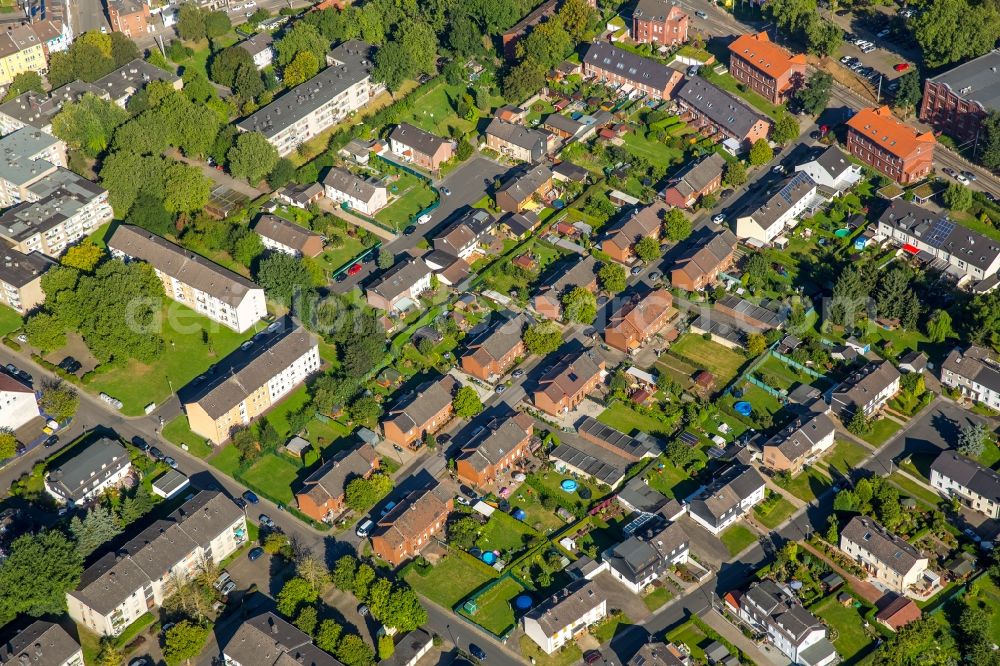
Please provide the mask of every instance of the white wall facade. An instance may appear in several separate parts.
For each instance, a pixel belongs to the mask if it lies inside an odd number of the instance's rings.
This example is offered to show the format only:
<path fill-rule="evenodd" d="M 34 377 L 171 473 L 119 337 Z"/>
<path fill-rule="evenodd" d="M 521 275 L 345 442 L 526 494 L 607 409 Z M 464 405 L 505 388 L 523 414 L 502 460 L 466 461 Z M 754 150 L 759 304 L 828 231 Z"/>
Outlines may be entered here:
<path fill-rule="evenodd" d="M 34 393 L 27 391 L 2 391 L 0 395 L 0 427 L 16 430 L 40 415 L 38 405 Z"/>
<path fill-rule="evenodd" d="M 560 648 L 576 635 L 607 616 L 607 602 L 603 598 L 598 604 L 579 620 L 558 630 L 552 635 L 547 635 L 536 620 L 526 617 L 522 620 L 525 634 L 541 647 L 547 654 L 551 654 Z"/>

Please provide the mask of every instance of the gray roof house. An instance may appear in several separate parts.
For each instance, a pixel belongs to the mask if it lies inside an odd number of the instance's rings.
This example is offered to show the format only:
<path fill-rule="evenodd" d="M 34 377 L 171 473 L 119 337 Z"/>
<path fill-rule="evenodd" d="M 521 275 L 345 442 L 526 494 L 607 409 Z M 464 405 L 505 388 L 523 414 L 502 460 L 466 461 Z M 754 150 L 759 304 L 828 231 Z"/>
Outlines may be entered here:
<path fill-rule="evenodd" d="M 735 464 L 716 477 L 712 484 L 696 498 L 689 502 L 689 513 L 694 520 L 712 533 L 717 534 L 740 518 L 754 505 L 763 500 L 765 492 L 765 480 L 753 467 L 741 464 Z"/>
<path fill-rule="evenodd" d="M 413 305 L 414 300 L 430 286 L 431 269 L 423 259 L 412 257 L 398 263 L 384 273 L 373 283 L 366 288 L 366 297 L 370 306 L 389 312 L 406 309 Z"/>
<path fill-rule="evenodd" d="M 687 80 L 675 95 L 682 107 L 707 120 L 710 124 L 729 137 L 741 142 L 751 142 L 756 135 L 762 133 L 766 135 L 770 122 L 745 102 L 718 87 L 701 77 L 696 76 Z"/>
<path fill-rule="evenodd" d="M 45 489 L 60 503 L 78 504 L 86 502 L 119 483 L 128 475 L 131 469 L 131 459 L 125 447 L 117 441 L 107 438 L 102 438 L 88 445 L 75 455 L 56 468 L 48 471 L 45 478 Z"/>
<path fill-rule="evenodd" d="M 547 653 L 551 654 L 572 638 L 572 635 L 603 619 L 607 613 L 606 596 L 593 581 L 579 580 L 571 583 L 566 587 L 546 598 L 522 617 L 522 625 L 526 634 Z"/>
<path fill-rule="evenodd" d="M 890 532 L 882 525 L 870 518 L 856 515 L 840 532 L 840 550 L 850 559 L 864 568 L 871 578 L 893 591 L 903 594 L 919 583 L 928 566 L 928 558 L 904 539 Z"/>
<path fill-rule="evenodd" d="M 560 444 L 549 453 L 549 459 L 554 463 L 557 470 L 583 475 L 614 488 L 621 483 L 632 461 L 613 450 L 600 446 L 572 433 L 559 433 Z"/>
<path fill-rule="evenodd" d="M 82 650 L 80 644 L 58 624 L 41 620 L 37 620 L 0 645 L 0 666 L 80 666 L 84 663 Z"/>
<path fill-rule="evenodd" d="M 795 664 L 806 666 L 826 666 L 836 663 L 839 659 L 832 644 L 826 637 L 826 627 L 821 621 L 803 607 L 792 591 L 770 579 L 752 583 L 749 589 L 738 597 L 738 616 L 766 634 L 772 643 Z M 732 604 L 730 600 L 738 595 L 728 595 L 727 603 Z"/>
<path fill-rule="evenodd" d="M 548 132 L 527 128 L 522 125 L 505 122 L 495 118 L 490 122 L 485 131 L 488 146 L 495 150 L 521 158 L 525 161 L 534 162 L 540 161 L 548 152 L 550 136 Z"/>
<path fill-rule="evenodd" d="M 637 595 L 672 567 L 687 561 L 689 552 L 690 539 L 680 524 L 656 518 L 647 523 L 625 540 L 614 546 L 601 556 L 608 564 L 611 575 Z"/>
<path fill-rule="evenodd" d="M 946 497 L 955 497 L 964 505 L 973 510 L 994 519 L 1000 518 L 1000 473 L 949 449 L 940 453 L 931 466 L 930 483 L 935 490 Z"/>
<path fill-rule="evenodd" d="M 848 422 L 859 407 L 867 417 L 876 412 L 898 392 L 901 374 L 888 360 L 871 361 L 860 369 L 855 371 L 837 387 L 833 389 L 830 399 L 831 410 L 844 422 Z"/>
<path fill-rule="evenodd" d="M 304 666 L 343 666 L 342 662 L 316 647 L 308 635 L 270 611 L 244 621 L 222 649 L 226 664 L 233 666 L 292 666 L 296 664 Z"/>

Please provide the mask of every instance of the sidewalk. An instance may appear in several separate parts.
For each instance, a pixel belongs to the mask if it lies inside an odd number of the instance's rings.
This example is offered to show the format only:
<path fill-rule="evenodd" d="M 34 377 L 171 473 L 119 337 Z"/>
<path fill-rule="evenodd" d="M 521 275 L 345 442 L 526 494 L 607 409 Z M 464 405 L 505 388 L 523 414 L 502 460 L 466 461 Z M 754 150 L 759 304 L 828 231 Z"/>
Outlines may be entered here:
<path fill-rule="evenodd" d="M 396 240 L 397 236 L 345 210 L 324 197 L 317 202 L 318 207 L 323 210 L 344 219 L 357 226 L 363 228 L 385 240 L 390 241 Z"/>

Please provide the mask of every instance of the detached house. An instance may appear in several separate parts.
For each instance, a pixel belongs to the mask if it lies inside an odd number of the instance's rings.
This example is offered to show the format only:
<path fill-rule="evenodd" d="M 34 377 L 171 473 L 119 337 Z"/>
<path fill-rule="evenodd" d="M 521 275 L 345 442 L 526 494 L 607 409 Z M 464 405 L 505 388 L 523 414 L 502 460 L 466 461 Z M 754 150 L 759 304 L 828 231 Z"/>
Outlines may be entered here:
<path fill-rule="evenodd" d="M 672 286 L 693 292 L 713 286 L 717 281 L 719 274 L 729 269 L 734 263 L 737 238 L 730 230 L 723 228 L 716 232 L 707 227 L 685 241 L 683 252 L 676 261 L 670 273 L 670 281 Z"/>
<path fill-rule="evenodd" d="M 936 141 L 932 132 L 921 133 L 896 118 L 888 106 L 861 110 L 848 121 L 847 149 L 850 153 L 873 168 L 903 185 L 920 180 L 929 174 L 933 167 L 933 158 Z"/>
<path fill-rule="evenodd" d="M 577 427 L 579 437 L 592 443 L 623 458 L 631 464 L 646 458 L 655 457 L 660 451 L 660 446 L 652 437 L 645 433 L 640 433 L 636 436 L 628 435 L 589 416 L 585 416 Z"/>
<path fill-rule="evenodd" d="M 719 153 L 714 152 L 709 155 L 688 165 L 684 170 L 671 180 L 662 194 L 664 200 L 668 205 L 680 208 L 692 208 L 701 198 L 714 192 L 721 187 L 726 162 Z"/>
<path fill-rule="evenodd" d="M 455 378 L 449 375 L 444 375 L 437 380 L 421 386 L 414 392 L 402 397 L 383 417 L 382 424 L 385 438 L 396 444 L 414 449 L 420 448 L 423 444 L 423 438 L 426 433 L 434 433 L 449 421 L 452 415 L 452 400 L 459 384 Z"/>
<path fill-rule="evenodd" d="M 315 257 L 322 253 L 324 248 L 324 241 L 321 235 L 308 229 L 276 215 L 264 214 L 259 216 L 253 227 L 253 231 L 257 233 L 266 249 L 290 255 L 296 257 Z"/>
<path fill-rule="evenodd" d="M 494 419 L 484 425 L 463 445 L 456 464 L 456 473 L 460 481 L 467 483 L 473 487 L 486 488 L 506 470 L 510 469 L 518 460 L 528 455 L 533 431 L 533 420 L 528 414 L 518 413 L 502 420 Z"/>
<path fill-rule="evenodd" d="M 401 123 L 394 128 L 389 136 L 389 147 L 392 152 L 415 165 L 434 171 L 438 170 L 442 164 L 452 158 L 455 153 L 455 141 L 442 138 L 407 123 Z"/>
<path fill-rule="evenodd" d="M 992 349 L 976 345 L 971 345 L 963 351 L 958 348 L 952 349 L 941 366 L 941 383 L 950 388 L 959 390 L 963 396 L 982 403 L 996 410 L 1000 410 L 1000 365 Z"/>
<path fill-rule="evenodd" d="M 688 40 L 689 17 L 679 6 L 673 5 L 666 0 L 639 0 L 633 12 L 631 31 L 631 36 L 634 42 L 666 45 L 683 44 Z"/>
<path fill-rule="evenodd" d="M 661 235 L 663 215 L 670 207 L 663 202 L 657 201 L 636 211 L 628 218 L 618 225 L 602 243 L 602 250 L 618 262 L 629 265 L 635 257 L 633 248 L 637 242 L 644 238 L 652 238 L 658 241 Z"/>
<path fill-rule="evenodd" d="M 798 472 L 809 458 L 825 451 L 834 444 L 835 428 L 833 421 L 824 413 L 812 413 L 800 417 L 767 440 L 763 445 L 763 462 L 765 467 L 776 472 L 787 471 L 793 473 Z"/>
<path fill-rule="evenodd" d="M 562 299 L 566 292 L 575 287 L 582 287 L 596 294 L 597 288 L 597 260 L 592 256 L 586 256 L 562 267 L 549 275 L 546 279 L 542 280 L 532 302 L 532 306 L 536 312 L 546 318 L 554 320 L 561 320 L 563 316 Z"/>
<path fill-rule="evenodd" d="M 755 34 L 742 34 L 729 45 L 730 61 L 729 70 L 733 77 L 774 104 L 780 104 L 787 101 L 796 90 L 804 84 L 807 64 L 805 55 L 801 54 L 792 55 L 789 51 L 770 41 L 766 32 Z"/>
<path fill-rule="evenodd" d="M 687 562 L 690 550 L 690 540 L 681 525 L 675 522 L 668 523 L 660 518 L 655 518 L 643 526 L 624 541 L 614 546 L 602 555 L 602 559 L 608 563 L 610 574 L 634 594 L 639 594 L 649 585 L 655 581 L 673 566 Z"/>
<path fill-rule="evenodd" d="M 51 622 L 37 620 L 0 646 L 0 666 L 84 666 L 84 659 L 81 646 L 69 633 L 59 625 Z"/>
<path fill-rule="evenodd" d="M 588 350 L 581 350 L 563 355 L 540 380 L 533 394 L 533 402 L 536 407 L 552 415 L 558 415 L 575 409 L 589 393 L 602 383 L 604 374 L 605 361 Z"/>
<path fill-rule="evenodd" d="M 542 160 L 554 146 L 555 137 L 547 132 L 528 128 L 521 125 L 508 122 L 495 118 L 489 123 L 485 133 L 487 147 L 501 154 L 523 162 L 533 163 Z"/>
<path fill-rule="evenodd" d="M 378 280 L 366 288 L 366 298 L 369 305 L 389 313 L 402 312 L 414 307 L 419 296 L 430 288 L 431 270 L 423 259 L 417 257 L 401 261 L 380 276 Z"/>
<path fill-rule="evenodd" d="M 761 206 L 748 216 L 738 217 L 736 227 L 736 234 L 739 239 L 749 241 L 762 245 L 770 243 L 786 231 L 797 226 L 801 215 L 810 211 L 819 203 L 823 201 L 822 197 L 817 197 L 817 186 L 805 172 L 797 172 L 788 179 L 781 188 Z"/>
<path fill-rule="evenodd" d="M 641 297 L 637 297 L 625 303 L 611 315 L 607 326 L 604 331 L 604 340 L 608 345 L 626 353 L 634 352 L 640 348 L 651 338 L 665 327 L 678 312 L 672 306 L 673 298 L 670 292 L 664 289 L 657 289 Z"/>
<path fill-rule="evenodd" d="M 301 512 L 317 521 L 330 521 L 343 511 L 346 487 L 353 478 L 367 478 L 379 468 L 379 458 L 371 444 L 362 444 L 354 448 L 340 451 L 303 481 L 302 487 L 296 494 L 296 505 Z"/>
<path fill-rule="evenodd" d="M 510 319 L 502 319 L 495 325 L 474 338 L 468 343 L 466 351 L 460 359 L 462 369 L 469 374 L 483 381 L 492 383 L 501 379 L 514 364 L 517 358 L 526 354 L 522 338 L 523 332 L 528 323 L 528 318 L 522 313 Z"/>
<path fill-rule="evenodd" d="M 34 389 L 11 375 L 4 373 L 0 373 L 0 428 L 5 428 L 16 431 L 26 424 L 40 416 L 38 404 Z"/>
<path fill-rule="evenodd" d="M 888 360 L 871 361 L 862 368 L 854 372 L 832 392 L 830 402 L 832 411 L 845 423 L 849 421 L 859 407 L 867 418 L 879 410 L 899 391 L 901 374 Z"/>
<path fill-rule="evenodd" d="M 538 198 L 543 200 L 552 189 L 553 174 L 547 166 L 538 165 L 511 178 L 496 191 L 495 198 L 498 208 L 508 213 L 519 213 L 528 208 L 534 199 Z"/>
<path fill-rule="evenodd" d="M 373 215 L 388 204 L 388 190 L 383 185 L 367 181 L 341 168 L 331 167 L 322 180 L 326 197 L 337 203 L 345 203 L 351 208 L 365 215 Z"/>
<path fill-rule="evenodd" d="M 445 491 L 440 485 L 431 488 L 415 491 L 402 498 L 395 507 L 379 519 L 371 538 L 372 548 L 376 555 L 395 566 L 417 555 L 427 545 L 434 535 L 443 530 L 448 516 L 453 506 L 453 497 Z"/>
<path fill-rule="evenodd" d="M 756 504 L 764 499 L 765 491 L 765 481 L 755 469 L 747 465 L 736 464 L 717 476 L 711 485 L 701 495 L 690 502 L 689 512 L 692 518 L 710 532 L 717 535 L 730 525 L 738 520 Z"/>
<path fill-rule="evenodd" d="M 81 451 L 55 469 L 50 469 L 45 475 L 44 486 L 48 494 L 59 504 L 82 505 L 96 498 L 106 491 L 119 485 L 132 471 L 131 459 L 126 449 L 117 441 L 107 438 L 103 438 L 88 445 Z"/>
<path fill-rule="evenodd" d="M 238 46 L 242 48 L 250 54 L 255 66 L 258 70 L 262 70 L 273 63 L 274 56 L 273 41 L 273 34 L 266 30 L 255 34 L 239 43 Z"/>
<path fill-rule="evenodd" d="M 435 250 L 460 259 L 468 259 L 488 241 L 496 224 L 496 219 L 486 210 L 475 208 L 470 208 L 433 238 L 431 242 Z"/>
<path fill-rule="evenodd" d="M 990 518 L 1000 519 L 1000 473 L 953 451 L 949 450 L 941 453 L 931 465 L 930 483 L 938 493 L 949 499 L 957 498 L 961 504 Z"/>
<path fill-rule="evenodd" d="M 523 631 L 547 654 L 551 654 L 601 620 L 607 615 L 606 596 L 593 581 L 581 580 L 572 583 L 544 600 L 528 612 L 522 619 Z"/>
<path fill-rule="evenodd" d="M 835 197 L 850 189 L 863 178 L 861 166 L 851 162 L 839 147 L 832 145 L 817 157 L 810 161 L 796 166 L 794 171 L 805 173 L 817 186 L 819 192 L 827 199 Z"/>
<path fill-rule="evenodd" d="M 891 590 L 900 594 L 904 594 L 921 580 L 928 567 L 928 558 L 903 539 L 889 532 L 881 525 L 868 517 L 856 516 L 840 531 L 840 550 L 853 562 L 859 565 L 876 581 Z"/>

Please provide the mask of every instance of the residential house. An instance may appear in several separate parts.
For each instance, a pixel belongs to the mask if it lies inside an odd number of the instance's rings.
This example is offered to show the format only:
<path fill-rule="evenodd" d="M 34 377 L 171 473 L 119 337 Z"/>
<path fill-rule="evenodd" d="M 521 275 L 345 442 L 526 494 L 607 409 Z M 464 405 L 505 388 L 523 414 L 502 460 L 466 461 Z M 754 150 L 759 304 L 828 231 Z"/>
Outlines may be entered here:
<path fill-rule="evenodd" d="M 189 307 L 199 313 L 238 332 L 244 332 L 267 314 L 263 289 L 253 282 L 200 256 L 139 227 L 125 224 L 118 226 L 106 243 L 112 255 L 129 260 L 139 260 L 150 264 L 163 284 L 167 297 Z"/>
<path fill-rule="evenodd" d="M 479 248 L 479 244 L 470 245 L 470 255 L 468 260 L 456 256 L 448 252 L 437 250 L 424 254 L 422 258 L 437 277 L 441 284 L 458 289 L 463 281 L 467 278 L 471 271 L 471 266 L 469 262 L 475 260 L 474 254 Z"/>
<path fill-rule="evenodd" d="M 577 433 L 579 437 L 613 453 L 625 459 L 630 463 L 635 463 L 646 458 L 655 457 L 660 451 L 661 447 L 652 437 L 645 433 L 640 433 L 635 436 L 628 435 L 589 416 L 585 416 L 577 425 Z"/>
<path fill-rule="evenodd" d="M 461 446 L 461 451 L 457 457 L 456 473 L 459 480 L 477 488 L 487 488 L 507 470 L 511 469 L 519 460 L 528 456 L 533 432 L 533 420 L 529 415 L 519 412 L 514 415 L 500 419 L 494 418 L 473 433 Z"/>
<path fill-rule="evenodd" d="M 730 139 L 742 150 L 746 150 L 759 139 L 766 139 L 770 131 L 772 124 L 770 120 L 756 111 L 745 102 L 712 84 L 702 77 L 692 77 L 682 86 L 676 95 L 680 107 L 689 119 L 689 125 L 709 136 L 718 135 L 720 143 Z"/>
<path fill-rule="evenodd" d="M 0 31 L 0 85 L 5 86 L 11 83 L 18 74 L 29 72 L 44 73 L 48 67 L 44 41 L 40 39 L 31 25 L 19 24 L 7 26 L 6 30 Z"/>
<path fill-rule="evenodd" d="M 528 112 L 526 109 L 510 104 L 504 104 L 496 109 L 494 113 L 494 117 L 506 123 L 519 124 L 524 125 Z"/>
<path fill-rule="evenodd" d="M 636 211 L 612 230 L 602 243 L 602 250 L 613 259 L 621 263 L 628 264 L 635 258 L 634 247 L 637 242 L 644 238 L 652 238 L 658 241 L 661 235 L 663 223 L 663 215 L 671 207 L 660 201 L 655 202 Z"/>
<path fill-rule="evenodd" d="M 511 238 L 517 240 L 524 240 L 540 225 L 541 219 L 535 211 L 529 210 L 518 213 L 509 213 L 505 215 L 500 219 L 499 224 L 500 228 Z"/>
<path fill-rule="evenodd" d="M 532 163 L 541 161 L 554 146 L 554 136 L 547 132 L 528 128 L 522 125 L 506 122 L 494 117 L 489 124 L 485 131 L 486 147 L 508 157 L 524 162 Z"/>
<path fill-rule="evenodd" d="M 960 283 L 970 282 L 974 284 L 995 277 L 1000 269 L 1000 242 L 951 220 L 945 212 L 938 213 L 901 199 L 892 201 L 879 218 L 877 232 L 877 240 L 887 239 L 910 255 L 926 254 L 933 258 L 928 263 L 939 260 L 943 269 L 957 277 Z"/>
<path fill-rule="evenodd" d="M 628 469 L 637 459 L 635 455 L 626 455 L 623 450 L 611 446 L 598 444 L 580 433 L 560 432 L 559 437 L 560 444 L 550 452 L 548 458 L 558 473 L 593 479 L 597 483 L 605 484 L 612 489 L 617 488 L 622 482 Z"/>
<path fill-rule="evenodd" d="M 763 500 L 765 495 L 765 480 L 753 467 L 741 464 L 736 464 L 716 476 L 709 487 L 689 503 L 689 513 L 696 522 L 712 533 L 716 535 L 738 520 L 756 504 Z"/>
<path fill-rule="evenodd" d="M 606 594 L 600 590 L 597 584 L 591 581 L 579 580 L 571 583 L 566 587 L 543 600 L 522 617 L 522 626 L 526 635 L 532 640 L 547 654 L 554 653 L 567 643 L 607 616 L 607 607 Z"/>
<path fill-rule="evenodd" d="M 561 320 L 563 316 L 562 304 L 561 300 L 567 291 L 575 287 L 581 287 L 596 293 L 597 289 L 597 260 L 592 256 L 578 258 L 575 262 L 565 264 L 553 272 L 546 278 L 542 280 L 531 303 L 534 310 L 544 317 L 555 320 Z"/>
<path fill-rule="evenodd" d="M 690 163 L 676 176 L 672 178 L 662 194 L 664 201 L 670 206 L 690 209 L 704 196 L 711 194 L 721 187 L 726 163 L 720 154 L 714 152 L 703 158 Z"/>
<path fill-rule="evenodd" d="M 369 444 L 363 443 L 354 448 L 341 450 L 304 480 L 301 487 L 296 493 L 296 503 L 299 510 L 314 520 L 321 521 L 331 521 L 343 511 L 347 484 L 354 478 L 367 478 L 379 468 L 380 460 L 373 447 Z"/>
<path fill-rule="evenodd" d="M 151 18 L 150 7 L 148 3 L 137 0 L 105 0 L 109 22 L 112 32 L 119 32 L 132 39 L 139 39 L 146 36 L 151 30 L 150 22 Z"/>
<path fill-rule="evenodd" d="M 606 41 L 596 41 L 589 45 L 583 59 L 584 76 L 609 86 L 622 86 L 623 91 L 641 93 L 655 100 L 664 100 L 672 98 L 676 90 L 683 80 L 682 73 L 656 61 L 617 47 Z"/>
<path fill-rule="evenodd" d="M 36 36 L 43 45 L 46 56 L 50 57 L 52 53 L 67 51 L 73 39 L 72 28 L 61 11 L 50 11 L 44 8 L 41 14 L 42 19 L 37 21 L 39 14 L 35 14 L 33 22 L 29 24 Z M 54 9 L 59 8 L 60 3 L 56 3 Z"/>
<path fill-rule="evenodd" d="M 688 39 L 689 17 L 679 6 L 673 5 L 666 0 L 639 0 L 632 14 L 631 39 L 637 43 L 647 43 L 657 45 L 676 45 L 685 43 Z"/>
<path fill-rule="evenodd" d="M 350 40 L 336 47 L 327 57 L 328 66 L 310 79 L 286 92 L 248 117 L 237 123 L 237 128 L 242 132 L 255 131 L 261 132 L 282 156 L 287 156 L 303 144 L 364 106 L 381 88 L 371 82 L 372 57 L 373 47 L 358 40 Z"/>
<path fill-rule="evenodd" d="M 890 178 L 904 185 L 923 179 L 931 172 L 936 141 L 932 132 L 921 133 L 896 118 L 888 106 L 860 110 L 848 122 L 847 147 L 849 153 Z"/>
<path fill-rule="evenodd" d="M 468 208 L 467 210 L 436 235 L 431 241 L 434 249 L 460 259 L 468 260 L 487 243 L 496 224 L 496 220 L 487 210 L 476 208 Z"/>
<path fill-rule="evenodd" d="M 389 149 L 404 160 L 426 169 L 437 171 L 443 163 L 454 157 L 456 148 L 455 140 L 442 138 L 407 123 L 401 123 L 395 127 L 389 135 Z"/>
<path fill-rule="evenodd" d="M 589 393 L 602 383 L 604 374 L 605 361 L 591 351 L 580 350 L 562 355 L 540 379 L 533 393 L 533 402 L 536 407 L 549 414 L 557 416 L 575 409 Z"/>
<path fill-rule="evenodd" d="M 855 371 L 837 387 L 831 393 L 830 403 L 832 411 L 846 424 L 860 407 L 865 416 L 869 417 L 880 410 L 899 390 L 901 374 L 888 360 L 870 361 L 861 369 Z"/>
<path fill-rule="evenodd" d="M 899 369 L 904 373 L 922 373 L 927 369 L 928 358 L 926 353 L 913 350 L 902 355 L 897 359 Z"/>
<path fill-rule="evenodd" d="M 806 173 L 817 186 L 818 191 L 827 199 L 835 197 L 850 189 L 860 181 L 863 177 L 861 166 L 851 162 L 847 155 L 835 145 L 831 145 L 816 158 L 808 162 L 796 166 L 794 171 Z"/>
<path fill-rule="evenodd" d="M 892 533 L 871 518 L 856 515 L 840 532 L 840 549 L 850 560 L 863 568 L 872 580 L 899 594 L 904 594 L 921 580 L 928 567 L 928 558 L 902 538 Z"/>
<path fill-rule="evenodd" d="M 585 183 L 588 181 L 589 174 L 588 170 L 567 160 L 563 160 L 556 164 L 552 167 L 553 177 L 556 181 Z"/>
<path fill-rule="evenodd" d="M 249 538 L 245 513 L 229 497 L 218 491 L 201 491 L 164 519 L 157 520 L 116 551 L 108 552 L 85 570 L 76 589 L 67 593 L 68 614 L 74 621 L 100 636 L 116 636 L 141 616 L 158 608 L 173 590 L 176 582 L 186 580 L 200 571 L 203 563 L 219 564 L 243 545 Z"/>
<path fill-rule="evenodd" d="M 656 289 L 641 297 L 636 297 L 628 301 L 612 314 L 604 331 L 604 339 L 606 344 L 625 353 L 630 353 L 638 350 L 651 338 L 665 327 L 677 314 L 677 310 L 673 308 L 673 298 L 670 292 L 665 289 Z"/>
<path fill-rule="evenodd" d="M 646 523 L 625 540 L 609 549 L 602 555 L 602 559 L 608 563 L 611 575 L 634 594 L 639 594 L 646 588 L 674 566 L 686 563 L 689 555 L 690 540 L 680 523 L 668 522 L 660 518 L 655 518 Z"/>
<path fill-rule="evenodd" d="M 419 662 L 432 648 L 434 644 L 432 636 L 427 631 L 418 628 L 406 634 L 396 642 L 392 655 L 378 662 L 378 666 L 416 666 Z"/>
<path fill-rule="evenodd" d="M 936 132 L 940 132 L 952 138 L 959 144 L 976 143 L 981 138 L 981 123 L 991 112 L 1000 110 L 1000 82 L 995 75 L 1000 68 L 1000 50 L 993 50 L 979 57 L 968 60 L 944 72 L 926 80 L 919 115 L 919 120 L 932 126 Z"/>
<path fill-rule="evenodd" d="M 49 469 L 45 475 L 44 484 L 46 491 L 58 504 L 81 505 L 85 504 L 121 483 L 130 473 L 132 469 L 131 460 L 127 450 L 117 441 L 107 438 L 101 438 L 87 446 L 54 469 Z"/>
<path fill-rule="evenodd" d="M 920 607 L 912 600 L 904 596 L 895 596 L 876 613 L 875 620 L 893 631 L 897 631 L 904 626 L 921 618 L 922 614 Z"/>
<path fill-rule="evenodd" d="M 542 127 L 560 138 L 566 140 L 578 138 L 587 128 L 587 125 L 579 121 L 564 115 L 557 113 L 550 113 L 542 123 Z"/>
<path fill-rule="evenodd" d="M 325 196 L 335 202 L 345 204 L 351 208 L 365 215 L 373 215 L 388 204 L 388 189 L 380 183 L 367 180 L 339 167 L 331 167 L 322 180 Z"/>
<path fill-rule="evenodd" d="M 527 315 L 519 314 L 509 319 L 504 318 L 491 327 L 472 339 L 467 345 L 466 350 L 460 360 L 463 371 L 485 382 L 495 383 L 503 377 L 513 366 L 518 358 L 527 354 L 522 338 L 523 332 L 529 322 Z"/>
<path fill-rule="evenodd" d="M 1000 365 L 993 351 L 985 346 L 971 345 L 963 351 L 956 347 L 950 352 L 941 366 L 941 382 L 946 387 L 959 390 L 963 396 L 986 405 L 995 410 L 1000 410 Z"/>
<path fill-rule="evenodd" d="M 84 660 L 81 646 L 67 631 L 57 624 L 41 620 L 36 620 L 0 646 L 0 666 L 84 666 Z"/>
<path fill-rule="evenodd" d="M 648 642 L 643 644 L 637 653 L 627 662 L 625 666 L 690 666 L 692 662 L 689 654 L 683 651 L 677 646 L 671 643 Z"/>
<path fill-rule="evenodd" d="M 323 236 L 295 223 L 273 214 L 261 214 L 253 225 L 253 231 L 257 233 L 266 249 L 287 254 L 294 257 L 315 257 L 322 253 L 324 248 L 324 241 Z"/>
<path fill-rule="evenodd" d="M 221 650 L 225 666 L 284 666 L 294 664 L 309 666 L 343 666 L 342 663 L 313 644 L 311 637 L 272 612 L 268 611 L 245 620 L 238 626 L 232 636 Z"/>
<path fill-rule="evenodd" d="M 516 55 L 516 44 L 533 28 L 556 13 L 558 0 L 546 0 L 506 32 L 501 35 L 501 42 L 505 58 L 512 60 Z"/>
<path fill-rule="evenodd" d="M 271 65 L 274 59 L 273 34 L 267 31 L 262 31 L 252 35 L 238 43 L 238 46 L 244 49 L 251 57 L 257 70 L 262 70 Z"/>
<path fill-rule="evenodd" d="M 453 497 L 439 485 L 429 488 L 413 491 L 401 499 L 395 507 L 378 520 L 371 538 L 372 549 L 376 555 L 394 566 L 398 565 L 415 556 L 429 543 L 433 536 L 443 530 L 448 516 L 453 507 Z"/>
<path fill-rule="evenodd" d="M 182 90 L 183 84 L 181 77 L 151 64 L 140 58 L 136 58 L 101 78 L 93 82 L 93 88 L 99 89 L 103 95 L 124 109 L 131 96 L 153 81 L 160 81 L 168 84 L 176 90 Z M 86 86 L 85 90 L 90 91 L 92 87 Z"/>
<path fill-rule="evenodd" d="M 496 206 L 506 212 L 519 213 L 531 206 L 536 199 L 543 200 L 552 189 L 552 182 L 553 174 L 547 166 L 539 165 L 521 172 L 507 180 L 495 193 Z"/>
<path fill-rule="evenodd" d="M 736 234 L 739 239 L 753 242 L 760 245 L 765 245 L 770 243 L 787 230 L 792 229 L 797 225 L 802 214 L 812 211 L 816 205 L 822 201 L 822 197 L 817 197 L 817 185 L 805 172 L 797 172 L 786 180 L 782 187 L 761 206 L 748 215 L 739 217 L 736 224 Z"/>
<path fill-rule="evenodd" d="M 687 239 L 682 253 L 675 262 L 670 272 L 670 281 L 672 286 L 692 292 L 700 291 L 715 284 L 720 273 L 724 272 L 733 266 L 737 241 L 736 236 L 726 228 L 715 230 L 707 227 Z"/>
<path fill-rule="evenodd" d="M 792 590 L 783 584 L 767 579 L 752 583 L 746 592 L 737 596 L 732 594 L 726 596 L 726 604 L 743 620 L 759 631 L 767 635 L 769 642 L 776 647 L 795 664 L 805 666 L 829 666 L 841 661 L 828 637 L 826 626 L 815 616 L 804 608 Z"/>
<path fill-rule="evenodd" d="M 250 425 L 254 419 L 267 411 L 319 370 L 321 364 L 317 339 L 299 324 L 288 332 L 275 334 L 260 343 L 251 355 L 241 354 L 239 349 L 224 361 L 229 372 L 219 372 L 183 404 L 191 431 L 219 446 L 230 438 L 233 429 Z"/>
<path fill-rule="evenodd" d="M 276 191 L 274 195 L 277 200 L 294 207 L 305 210 L 317 202 L 324 196 L 325 192 L 324 187 L 318 183 L 314 182 L 305 184 L 288 184 Z"/>
<path fill-rule="evenodd" d="M 423 259 L 411 257 L 399 262 L 380 276 L 378 280 L 366 288 L 366 298 L 369 305 L 389 313 L 402 312 L 416 305 L 417 298 L 430 287 L 431 277 L 431 270 Z"/>
<path fill-rule="evenodd" d="M 385 438 L 395 444 L 418 450 L 423 444 L 423 436 L 436 432 L 450 420 L 453 412 L 452 401 L 460 383 L 450 375 L 443 375 L 439 379 L 420 386 L 417 390 L 402 397 L 384 416 L 381 423 Z"/>
<path fill-rule="evenodd" d="M 12 375 L 0 373 L 0 428 L 8 429 L 15 432 L 23 426 L 40 416 L 40 412 L 35 392 L 33 388 Z"/>
<path fill-rule="evenodd" d="M 805 83 L 806 65 L 806 58 L 804 54 L 794 54 L 770 41 L 766 32 L 762 32 L 755 34 L 742 34 L 730 44 L 730 73 L 735 79 L 774 104 L 781 104 L 788 101 L 792 94 Z"/>
<path fill-rule="evenodd" d="M 994 470 L 951 450 L 941 452 L 931 465 L 930 484 L 935 490 L 948 499 L 957 499 L 963 506 L 993 519 L 1000 519 L 1000 474 Z"/>
<path fill-rule="evenodd" d="M 811 412 L 799 417 L 767 440 L 762 444 L 764 467 L 775 472 L 784 472 L 797 473 L 808 459 L 829 449 L 834 444 L 835 428 L 833 421 L 824 413 Z"/>

